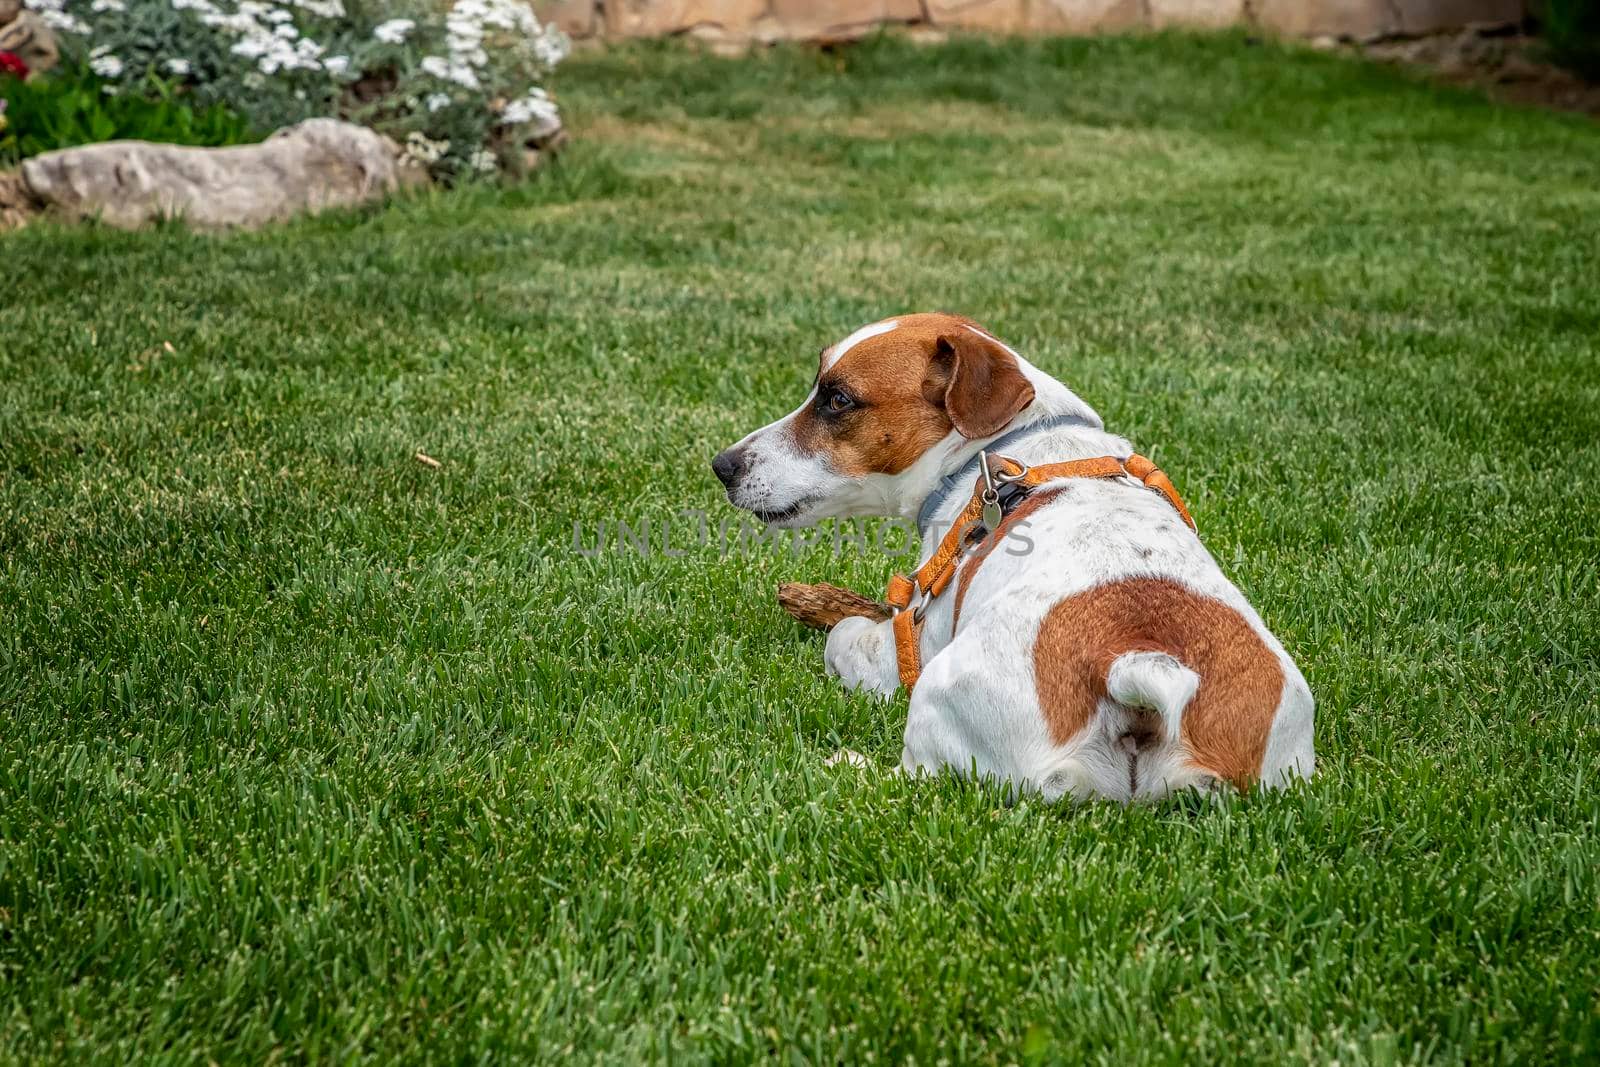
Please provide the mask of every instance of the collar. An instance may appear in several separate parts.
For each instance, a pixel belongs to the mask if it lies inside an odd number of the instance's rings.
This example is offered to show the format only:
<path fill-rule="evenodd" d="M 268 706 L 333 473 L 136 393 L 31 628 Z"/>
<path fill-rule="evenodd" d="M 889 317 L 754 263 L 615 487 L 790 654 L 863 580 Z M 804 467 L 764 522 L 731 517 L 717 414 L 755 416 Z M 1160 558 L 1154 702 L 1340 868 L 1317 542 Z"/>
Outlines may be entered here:
<path fill-rule="evenodd" d="M 1055 415 L 1028 423 L 991 440 L 954 472 L 943 477 L 925 499 L 918 513 L 917 524 L 919 535 L 923 536 L 933 517 L 954 492 L 961 490 L 969 491 L 977 473 L 983 452 L 997 454 L 1003 446 L 1014 442 L 1025 435 L 1068 425 L 1088 425 L 1082 417 L 1074 415 Z"/>

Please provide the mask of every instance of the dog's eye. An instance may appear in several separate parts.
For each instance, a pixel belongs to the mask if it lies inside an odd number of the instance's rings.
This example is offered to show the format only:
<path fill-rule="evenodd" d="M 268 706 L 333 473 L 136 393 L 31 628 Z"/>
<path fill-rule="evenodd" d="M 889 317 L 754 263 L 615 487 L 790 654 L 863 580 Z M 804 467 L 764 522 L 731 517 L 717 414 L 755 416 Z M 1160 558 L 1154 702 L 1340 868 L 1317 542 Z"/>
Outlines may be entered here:
<path fill-rule="evenodd" d="M 838 390 L 832 390 L 825 400 L 828 411 L 835 413 L 841 413 L 853 407 L 855 402 L 848 394 Z"/>

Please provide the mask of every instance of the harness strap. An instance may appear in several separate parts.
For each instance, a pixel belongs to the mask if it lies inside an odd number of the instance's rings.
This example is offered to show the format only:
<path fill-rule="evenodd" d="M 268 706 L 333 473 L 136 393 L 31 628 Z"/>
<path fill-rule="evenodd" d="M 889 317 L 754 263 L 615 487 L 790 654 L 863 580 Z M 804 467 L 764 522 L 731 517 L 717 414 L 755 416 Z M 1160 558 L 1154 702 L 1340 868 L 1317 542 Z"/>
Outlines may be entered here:
<path fill-rule="evenodd" d="M 1169 477 L 1149 459 L 1139 454 L 1131 454 L 1125 462 L 1126 471 L 1147 486 L 1162 494 L 1176 510 L 1192 531 L 1198 528 Z"/>
<path fill-rule="evenodd" d="M 895 612 L 892 623 L 900 681 L 909 693 L 920 676 L 920 639 L 923 617 L 931 601 L 949 587 L 959 568 L 960 558 L 973 534 L 986 532 L 982 522 L 986 481 L 980 472 L 971 499 L 928 560 L 910 576 L 894 575 L 888 583 L 884 599 Z M 1163 496 L 1192 530 L 1196 525 L 1169 478 L 1150 459 L 1135 453 L 1124 460 L 1110 455 L 1026 468 L 1007 457 L 992 457 L 990 473 L 1028 492 L 1049 481 L 1065 478 L 1105 479 L 1130 476 Z M 913 596 L 921 593 L 915 609 L 912 605 Z"/>

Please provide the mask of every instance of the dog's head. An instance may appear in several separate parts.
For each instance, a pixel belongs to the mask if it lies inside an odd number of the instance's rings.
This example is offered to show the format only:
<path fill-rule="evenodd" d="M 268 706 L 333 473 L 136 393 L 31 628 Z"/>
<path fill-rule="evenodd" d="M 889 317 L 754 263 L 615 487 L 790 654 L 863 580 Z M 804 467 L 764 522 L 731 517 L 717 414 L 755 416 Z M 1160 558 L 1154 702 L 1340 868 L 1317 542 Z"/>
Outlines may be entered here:
<path fill-rule="evenodd" d="M 884 513 L 886 502 L 900 497 L 904 481 L 936 481 L 938 464 L 964 441 L 995 436 L 1036 399 L 1031 371 L 1013 351 L 971 320 L 947 314 L 913 314 L 868 325 L 822 351 L 816 383 L 803 404 L 791 414 L 752 433 L 714 458 L 712 466 L 732 503 L 774 526 L 798 526 L 820 518 Z"/>

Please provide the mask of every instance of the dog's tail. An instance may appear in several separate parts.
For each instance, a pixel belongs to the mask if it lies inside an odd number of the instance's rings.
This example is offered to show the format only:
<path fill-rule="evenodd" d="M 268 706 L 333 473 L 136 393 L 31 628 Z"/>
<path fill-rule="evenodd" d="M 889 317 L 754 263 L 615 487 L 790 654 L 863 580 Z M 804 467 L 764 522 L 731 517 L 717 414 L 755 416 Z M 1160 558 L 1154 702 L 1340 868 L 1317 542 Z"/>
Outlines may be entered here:
<path fill-rule="evenodd" d="M 1198 689 L 1200 678 L 1195 672 L 1167 653 L 1155 651 L 1126 652 L 1112 662 L 1107 675 L 1107 692 L 1111 698 L 1126 707 L 1154 712 L 1163 737 L 1131 736 L 1132 743 L 1141 748 L 1154 744 L 1172 744 L 1179 740 L 1183 713 Z"/>

